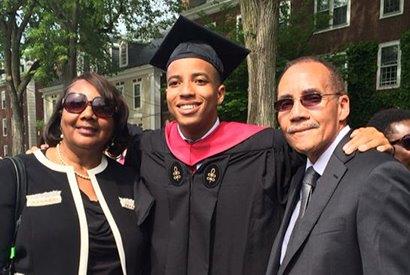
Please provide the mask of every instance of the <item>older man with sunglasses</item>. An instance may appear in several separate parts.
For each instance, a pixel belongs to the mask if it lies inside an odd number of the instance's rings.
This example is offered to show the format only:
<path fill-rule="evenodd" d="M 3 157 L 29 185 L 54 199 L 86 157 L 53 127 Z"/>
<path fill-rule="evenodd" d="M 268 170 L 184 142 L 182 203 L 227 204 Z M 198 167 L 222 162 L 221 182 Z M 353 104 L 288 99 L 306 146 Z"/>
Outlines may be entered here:
<path fill-rule="evenodd" d="M 290 146 L 307 157 L 306 166 L 299 169 L 293 179 L 283 220 L 271 252 L 267 275 L 278 274 L 352 275 L 357 274 L 410 274 L 410 240 L 409 236 L 410 212 L 410 172 L 390 155 L 373 150 L 363 153 L 345 154 L 342 149 L 349 139 L 350 127 L 346 124 L 349 113 L 349 99 L 342 79 L 335 66 L 314 57 L 303 57 L 289 63 L 281 76 L 278 87 L 278 99 L 275 104 L 278 111 L 278 121 Z"/>

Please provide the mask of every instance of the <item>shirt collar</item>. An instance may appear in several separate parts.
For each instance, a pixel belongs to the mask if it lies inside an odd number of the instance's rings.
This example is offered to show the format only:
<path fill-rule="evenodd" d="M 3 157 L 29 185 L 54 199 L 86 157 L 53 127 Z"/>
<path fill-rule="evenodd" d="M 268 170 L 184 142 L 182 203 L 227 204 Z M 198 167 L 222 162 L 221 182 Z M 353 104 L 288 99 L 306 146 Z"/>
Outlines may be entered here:
<path fill-rule="evenodd" d="M 177 128 L 178 130 L 179 135 L 180 133 L 181 138 L 190 143 L 193 143 L 203 139 L 210 135 L 219 125 L 220 123 L 219 117 L 218 116 L 213 126 L 200 138 L 194 141 L 190 139 L 185 137 L 180 129 L 179 124 Z"/>
<path fill-rule="evenodd" d="M 349 132 L 351 128 L 347 125 L 339 131 L 338 135 L 336 137 L 329 147 L 325 150 L 325 152 L 321 154 L 317 161 L 314 164 L 308 159 L 307 158 L 306 169 L 313 165 L 314 170 L 321 176 L 322 176 L 327 165 L 335 149 L 339 143 L 343 138 Z"/>

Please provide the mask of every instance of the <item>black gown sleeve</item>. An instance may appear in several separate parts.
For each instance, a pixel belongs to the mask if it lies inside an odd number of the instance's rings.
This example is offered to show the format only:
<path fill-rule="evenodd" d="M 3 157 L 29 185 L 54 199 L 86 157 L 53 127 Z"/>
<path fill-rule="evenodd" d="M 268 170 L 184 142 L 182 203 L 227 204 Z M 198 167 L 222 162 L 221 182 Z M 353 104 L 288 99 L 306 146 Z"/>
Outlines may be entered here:
<path fill-rule="evenodd" d="M 4 267 L 7 263 L 9 258 L 10 252 L 10 248 L 14 237 L 15 219 L 15 215 L 16 181 L 16 177 L 14 168 L 12 162 L 5 159 L 0 161 L 0 216 L 1 220 L 0 227 L 0 268 Z"/>
<path fill-rule="evenodd" d="M 140 170 L 139 169 L 141 162 L 141 152 L 140 148 L 141 144 L 142 132 L 140 132 L 132 137 L 132 138 L 129 145 L 128 146 L 124 164 L 129 167 L 136 169 Z"/>
<path fill-rule="evenodd" d="M 276 174 L 277 191 L 278 201 L 282 204 L 286 204 L 288 196 L 288 193 L 292 178 L 300 167 L 306 164 L 306 158 L 304 155 L 300 154 L 293 149 L 286 141 L 285 137 L 280 129 L 275 129 L 274 136 L 274 148 L 275 156 L 274 167 Z"/>

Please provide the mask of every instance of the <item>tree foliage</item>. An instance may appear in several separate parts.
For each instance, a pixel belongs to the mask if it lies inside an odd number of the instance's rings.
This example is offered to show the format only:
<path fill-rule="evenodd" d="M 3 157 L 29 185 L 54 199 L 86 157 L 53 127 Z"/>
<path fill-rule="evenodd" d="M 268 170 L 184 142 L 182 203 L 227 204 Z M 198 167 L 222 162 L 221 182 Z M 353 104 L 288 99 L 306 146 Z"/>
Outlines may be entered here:
<path fill-rule="evenodd" d="M 68 0 L 64 1 L 56 0 L 40 0 L 43 8 L 41 23 L 30 30 L 31 46 L 27 53 L 33 58 L 41 59 L 46 71 L 39 71 L 39 77 L 43 80 L 51 68 L 53 73 L 67 83 L 75 76 L 77 71 L 97 70 L 101 73 L 107 73 L 115 71 L 112 65 L 110 54 L 112 43 L 122 39 L 145 41 L 159 34 L 160 31 L 168 26 L 173 17 L 164 15 L 164 8 L 170 12 L 178 9 L 177 1 L 165 1 L 161 9 L 153 7 L 152 1 L 144 0 L 139 1 L 129 0 Z M 128 35 L 122 38 L 119 27 L 120 25 L 127 30 Z M 48 55 L 50 46 L 55 50 L 52 55 Z M 44 37 L 48 37 L 48 43 L 44 43 Z"/>
<path fill-rule="evenodd" d="M 121 24 L 132 33 L 128 38 L 145 40 L 159 33 L 173 18 L 166 15 L 178 9 L 178 0 L 162 1 L 154 4 L 148 0 L 44 0 L 3 0 L 0 4 L 0 46 L 1 52 L 0 57 L 3 61 L 7 84 L 10 88 L 10 92 L 13 114 L 13 154 L 24 151 L 24 142 L 25 124 L 23 106 L 26 87 L 35 74 L 36 79 L 47 82 L 59 77 L 66 83 L 76 76 L 79 54 L 82 58 L 82 69 L 87 70 L 91 68 L 100 72 L 105 73 L 111 71 L 110 47 L 114 41 L 120 37 L 119 26 Z M 23 73 L 20 70 L 23 59 L 32 61 L 27 71 Z"/>

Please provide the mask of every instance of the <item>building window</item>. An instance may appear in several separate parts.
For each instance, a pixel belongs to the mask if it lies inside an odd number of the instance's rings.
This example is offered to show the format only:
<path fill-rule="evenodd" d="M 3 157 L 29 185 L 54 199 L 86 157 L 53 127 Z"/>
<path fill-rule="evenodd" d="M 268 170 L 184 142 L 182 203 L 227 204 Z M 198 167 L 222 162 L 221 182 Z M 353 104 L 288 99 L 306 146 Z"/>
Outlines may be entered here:
<path fill-rule="evenodd" d="M 124 96 L 124 82 L 117 82 L 116 85 L 117 90 L 119 91 L 122 96 Z"/>
<path fill-rule="evenodd" d="M 124 67 L 128 66 L 128 44 L 125 42 L 121 42 L 119 50 L 119 65 L 120 67 Z"/>
<path fill-rule="evenodd" d="M 241 14 L 240 14 L 236 16 L 236 28 L 237 30 L 241 30 L 242 28 L 242 18 Z"/>
<path fill-rule="evenodd" d="M 58 96 L 56 95 L 51 95 L 50 97 L 53 108 L 57 105 Z"/>
<path fill-rule="evenodd" d="M 3 155 L 4 157 L 8 156 L 8 145 L 4 145 L 3 148 Z"/>
<path fill-rule="evenodd" d="M 377 84 L 377 89 L 385 89 L 398 88 L 400 85 L 401 61 L 401 57 L 400 46 L 399 41 L 393 41 L 391 42 L 383 43 L 379 45 L 378 56 Z"/>
<path fill-rule="evenodd" d="M 242 21 L 242 17 L 240 14 L 236 16 L 236 38 L 239 40 L 243 35 L 243 28 Z"/>
<path fill-rule="evenodd" d="M 141 83 L 139 82 L 135 82 L 137 83 L 133 83 L 133 105 L 134 109 L 140 108 L 141 106 Z"/>
<path fill-rule="evenodd" d="M 338 28 L 348 26 L 350 22 L 350 0 L 315 0 L 315 23 L 317 31 L 329 30 Z"/>
<path fill-rule="evenodd" d="M 209 29 L 214 30 L 216 29 L 217 25 L 216 21 L 212 21 L 214 22 L 211 22 L 205 25 L 205 27 Z"/>
<path fill-rule="evenodd" d="M 291 1 L 289 0 L 284 0 L 279 3 L 279 27 L 288 26 L 290 22 L 291 8 Z"/>
<path fill-rule="evenodd" d="M 403 13 L 404 0 L 381 0 L 380 3 L 380 18 L 384 18 L 394 16 L 399 15 Z"/>
<path fill-rule="evenodd" d="M 85 71 L 85 60 L 84 53 L 79 53 L 77 56 L 77 73 L 78 75 L 84 73 Z"/>
<path fill-rule="evenodd" d="M 3 136 L 7 136 L 8 131 L 7 124 L 7 120 L 8 119 L 4 118 L 2 120 L 2 130 Z"/>
<path fill-rule="evenodd" d="M 1 91 L 1 105 L 2 109 L 5 109 L 6 107 L 6 93 L 5 91 Z"/>

